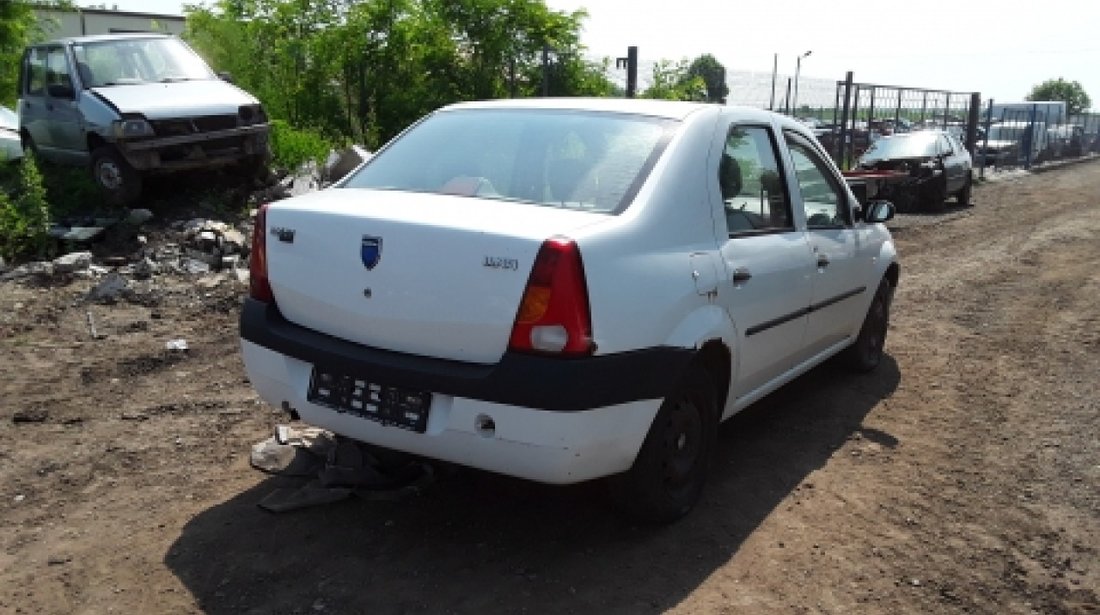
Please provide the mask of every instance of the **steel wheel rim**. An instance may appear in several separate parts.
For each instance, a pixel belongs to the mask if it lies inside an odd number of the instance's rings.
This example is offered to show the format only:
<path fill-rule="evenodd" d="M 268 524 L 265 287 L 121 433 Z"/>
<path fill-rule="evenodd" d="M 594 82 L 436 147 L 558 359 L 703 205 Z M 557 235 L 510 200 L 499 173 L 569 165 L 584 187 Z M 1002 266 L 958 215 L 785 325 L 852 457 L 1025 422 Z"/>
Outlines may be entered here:
<path fill-rule="evenodd" d="M 97 163 L 96 174 L 97 179 L 102 186 L 109 190 L 118 190 L 122 184 L 122 171 L 118 164 L 112 161 L 104 160 Z"/>
<path fill-rule="evenodd" d="M 667 418 L 662 436 L 662 472 L 664 484 L 671 490 L 678 489 L 690 484 L 702 454 L 702 445 L 703 427 L 701 414 L 696 406 L 690 399 L 682 398 L 676 402 Z"/>

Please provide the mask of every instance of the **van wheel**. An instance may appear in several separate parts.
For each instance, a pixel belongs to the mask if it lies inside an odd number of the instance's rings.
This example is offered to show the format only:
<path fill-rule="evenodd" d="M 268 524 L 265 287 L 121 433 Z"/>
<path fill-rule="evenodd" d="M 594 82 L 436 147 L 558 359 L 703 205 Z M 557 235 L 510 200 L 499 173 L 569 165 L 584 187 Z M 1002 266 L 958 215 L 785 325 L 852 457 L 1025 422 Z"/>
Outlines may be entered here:
<path fill-rule="evenodd" d="M 131 203 L 140 196 L 142 188 L 141 177 L 137 172 L 119 153 L 114 147 L 104 145 L 94 150 L 91 156 L 91 172 L 93 180 L 105 194 L 110 203 L 116 205 L 125 205 Z"/>
<path fill-rule="evenodd" d="M 672 522 L 686 515 L 698 501 L 708 474 L 715 446 L 718 418 L 715 385 L 702 367 L 692 367 L 677 389 L 662 403 L 631 469 L 609 480 L 610 494 L 615 505 L 624 512 L 643 521 L 662 524 Z"/>
<path fill-rule="evenodd" d="M 888 330 L 892 288 L 886 279 L 882 279 L 876 292 L 857 338 L 853 344 L 845 351 L 845 357 L 852 370 L 858 372 L 869 372 L 877 368 L 881 362 Z"/>
<path fill-rule="evenodd" d="M 31 156 L 37 159 L 38 152 L 32 137 L 25 131 L 21 133 L 21 144 L 24 156 Z"/>

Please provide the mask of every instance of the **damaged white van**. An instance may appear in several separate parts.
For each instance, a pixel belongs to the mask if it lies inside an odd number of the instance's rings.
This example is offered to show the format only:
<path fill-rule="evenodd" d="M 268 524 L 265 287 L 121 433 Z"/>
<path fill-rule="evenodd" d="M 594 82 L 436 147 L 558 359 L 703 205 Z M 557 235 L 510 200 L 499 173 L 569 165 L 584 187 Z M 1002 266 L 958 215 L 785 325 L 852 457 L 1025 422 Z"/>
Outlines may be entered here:
<path fill-rule="evenodd" d="M 216 75 L 194 51 L 176 37 L 158 34 L 113 34 L 62 39 L 30 46 L 24 53 L 20 71 L 18 110 L 21 145 L 43 159 L 62 164 L 89 165 L 93 179 L 114 203 L 127 203 L 141 194 L 143 177 L 151 174 L 238 164 L 250 173 L 265 166 L 270 158 L 268 120 L 261 104 L 251 95 Z"/>

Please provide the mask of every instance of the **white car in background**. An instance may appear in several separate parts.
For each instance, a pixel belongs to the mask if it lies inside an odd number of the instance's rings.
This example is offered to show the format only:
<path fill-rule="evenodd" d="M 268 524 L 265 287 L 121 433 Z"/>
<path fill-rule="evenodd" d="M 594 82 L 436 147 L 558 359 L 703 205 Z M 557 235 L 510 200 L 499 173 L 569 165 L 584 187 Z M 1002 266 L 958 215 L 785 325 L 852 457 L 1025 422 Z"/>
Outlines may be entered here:
<path fill-rule="evenodd" d="M 900 275 L 894 245 L 882 222 L 893 215 L 893 205 L 880 201 L 863 210 L 807 126 L 774 113 L 730 106 L 633 100 L 529 99 L 458 104 L 439 110 L 411 127 L 334 188 L 264 206 L 256 218 L 249 289 L 241 315 L 242 354 L 252 384 L 265 400 L 308 422 L 373 445 L 541 482 L 561 484 L 610 477 L 611 493 L 629 512 L 663 523 L 685 515 L 699 498 L 715 448 L 718 423 L 835 354 L 845 352 L 857 370 L 873 370 L 882 357 L 891 299 Z"/>
<path fill-rule="evenodd" d="M 18 128 L 18 117 L 14 112 L 6 107 L 0 106 L 0 162 L 8 162 L 21 159 L 23 154 L 22 146 Z"/>

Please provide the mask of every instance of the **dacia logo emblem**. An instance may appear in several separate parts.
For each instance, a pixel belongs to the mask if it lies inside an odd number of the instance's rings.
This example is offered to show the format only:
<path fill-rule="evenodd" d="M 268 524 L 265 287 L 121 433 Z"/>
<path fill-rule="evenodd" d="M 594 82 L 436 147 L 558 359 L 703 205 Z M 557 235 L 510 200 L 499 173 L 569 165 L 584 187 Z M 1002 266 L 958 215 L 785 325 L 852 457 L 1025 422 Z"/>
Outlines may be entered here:
<path fill-rule="evenodd" d="M 377 236 L 363 235 L 361 246 L 361 259 L 363 264 L 367 270 L 371 270 L 380 262 L 382 247 L 382 238 Z"/>

